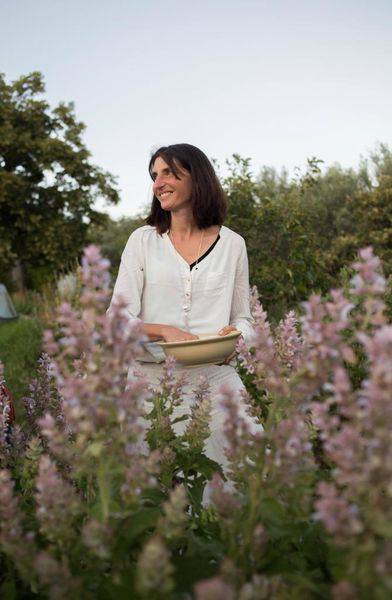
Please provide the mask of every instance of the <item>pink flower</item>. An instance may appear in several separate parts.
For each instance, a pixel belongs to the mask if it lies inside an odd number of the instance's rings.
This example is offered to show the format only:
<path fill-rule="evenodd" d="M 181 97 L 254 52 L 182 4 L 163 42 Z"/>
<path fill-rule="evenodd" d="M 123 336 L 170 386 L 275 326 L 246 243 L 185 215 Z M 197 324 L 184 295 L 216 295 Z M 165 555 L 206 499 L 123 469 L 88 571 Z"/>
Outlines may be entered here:
<path fill-rule="evenodd" d="M 297 330 L 298 321 L 295 315 L 294 311 L 290 311 L 280 323 L 275 333 L 275 348 L 280 361 L 289 371 L 294 370 L 297 368 L 300 362 L 300 357 L 303 347 L 303 342 Z"/>
<path fill-rule="evenodd" d="M 2 550 L 14 563 L 17 570 L 24 581 L 28 583 L 34 584 L 35 578 L 32 567 L 34 557 L 37 551 L 34 534 L 29 531 L 26 532 L 24 525 L 24 515 L 20 509 L 18 500 L 15 494 L 15 486 L 8 471 L 4 470 L 0 470 L 0 546 Z"/>
<path fill-rule="evenodd" d="M 235 600 L 236 596 L 235 590 L 220 577 L 217 576 L 213 578 L 200 581 L 195 585 L 195 596 L 196 600 Z"/>
<path fill-rule="evenodd" d="M 346 543 L 346 536 L 350 536 L 358 534 L 363 531 L 363 526 L 359 518 L 357 507 L 346 500 L 338 491 L 335 486 L 324 482 L 319 482 L 317 489 L 320 498 L 315 502 L 316 511 L 314 518 L 322 522 L 326 529 L 330 534 L 334 534 L 337 542 L 342 543 Z"/>
<path fill-rule="evenodd" d="M 229 521 L 236 517 L 241 508 L 241 502 L 230 484 L 224 482 L 218 473 L 215 472 L 209 484 L 210 496 L 213 504 L 216 508 L 221 518 Z"/>

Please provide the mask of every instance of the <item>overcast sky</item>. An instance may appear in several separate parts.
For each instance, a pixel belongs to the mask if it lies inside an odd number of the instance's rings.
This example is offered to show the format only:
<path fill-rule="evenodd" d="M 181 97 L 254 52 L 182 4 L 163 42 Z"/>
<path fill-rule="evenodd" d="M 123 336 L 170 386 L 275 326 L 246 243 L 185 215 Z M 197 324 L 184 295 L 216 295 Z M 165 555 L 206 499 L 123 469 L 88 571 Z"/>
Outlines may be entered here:
<path fill-rule="evenodd" d="M 150 0 L 1 0 L 0 70 L 11 80 L 35 70 L 41 71 L 45 78 L 48 100 L 53 106 L 60 101 L 74 101 L 77 118 L 86 124 L 85 141 L 94 162 L 118 177 L 122 200 L 118 207 L 107 209 L 113 217 L 134 215 L 151 201 L 151 184 L 146 168 L 152 150 L 160 145 L 181 142 L 193 143 L 222 163 L 235 152 L 251 158 L 255 173 L 263 165 L 292 168 L 304 165 L 307 158 L 315 155 L 329 164 L 339 162 L 344 166 L 357 166 L 360 157 L 373 149 L 378 141 L 392 145 L 392 0 L 209 0 Z"/>

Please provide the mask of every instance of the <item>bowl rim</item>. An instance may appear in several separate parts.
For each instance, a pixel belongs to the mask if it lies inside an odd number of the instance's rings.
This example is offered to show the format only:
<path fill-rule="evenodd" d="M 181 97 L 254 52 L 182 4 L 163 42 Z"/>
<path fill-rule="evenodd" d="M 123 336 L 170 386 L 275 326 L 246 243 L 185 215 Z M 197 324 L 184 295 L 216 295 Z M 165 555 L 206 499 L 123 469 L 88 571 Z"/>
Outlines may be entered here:
<path fill-rule="evenodd" d="M 176 347 L 183 345 L 190 346 L 196 345 L 200 345 L 206 343 L 213 343 L 219 341 L 230 339 L 233 339 L 241 335 L 241 331 L 235 330 L 223 336 L 217 334 L 207 338 L 203 338 L 194 340 L 185 340 L 174 342 L 163 342 L 157 341 L 156 343 L 160 346 L 164 348 L 168 348 L 173 346 Z M 210 335 L 209 333 L 204 335 Z"/>

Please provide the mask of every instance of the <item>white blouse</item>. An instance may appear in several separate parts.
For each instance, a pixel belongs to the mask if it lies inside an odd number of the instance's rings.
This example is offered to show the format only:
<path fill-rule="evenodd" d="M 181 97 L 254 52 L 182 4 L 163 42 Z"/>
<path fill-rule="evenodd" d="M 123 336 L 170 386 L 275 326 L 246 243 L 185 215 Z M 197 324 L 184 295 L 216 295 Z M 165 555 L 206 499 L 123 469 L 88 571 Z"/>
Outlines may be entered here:
<path fill-rule="evenodd" d="M 220 228 L 220 239 L 210 253 L 191 270 L 188 263 L 175 249 L 167 233 L 160 235 L 153 226 L 144 226 L 135 230 L 130 236 L 122 254 L 120 266 L 108 312 L 110 312 L 113 301 L 120 296 L 125 300 L 130 320 L 140 320 L 146 323 L 174 326 L 197 335 L 201 333 L 216 333 L 226 325 L 232 325 L 242 332 L 244 340 L 248 343 L 253 333 L 252 320 L 249 302 L 249 283 L 247 251 L 244 239 L 226 226 Z M 145 355 L 139 360 L 149 362 L 162 362 L 165 357 L 163 350 L 155 342 L 145 342 Z"/>

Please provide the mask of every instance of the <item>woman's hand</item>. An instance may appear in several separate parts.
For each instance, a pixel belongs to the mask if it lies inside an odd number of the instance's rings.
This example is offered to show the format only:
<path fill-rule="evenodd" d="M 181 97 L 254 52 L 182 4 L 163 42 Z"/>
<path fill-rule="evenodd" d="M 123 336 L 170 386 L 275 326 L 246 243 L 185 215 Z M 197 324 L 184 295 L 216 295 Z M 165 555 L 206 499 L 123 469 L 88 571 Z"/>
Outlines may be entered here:
<path fill-rule="evenodd" d="M 232 326 L 224 326 L 218 333 L 219 335 L 223 335 L 223 336 L 228 334 L 232 332 L 233 331 L 237 331 L 236 327 Z"/>
<path fill-rule="evenodd" d="M 233 331 L 237 331 L 236 327 L 232 326 L 224 326 L 218 333 L 218 334 L 223 336 L 228 334 L 232 332 Z M 235 351 L 224 360 L 223 364 L 229 364 L 232 359 L 236 356 L 236 352 Z"/>
<path fill-rule="evenodd" d="M 173 326 L 166 325 L 162 327 L 162 337 L 165 342 L 173 342 L 193 340 L 199 339 L 198 336 L 182 330 Z"/>

